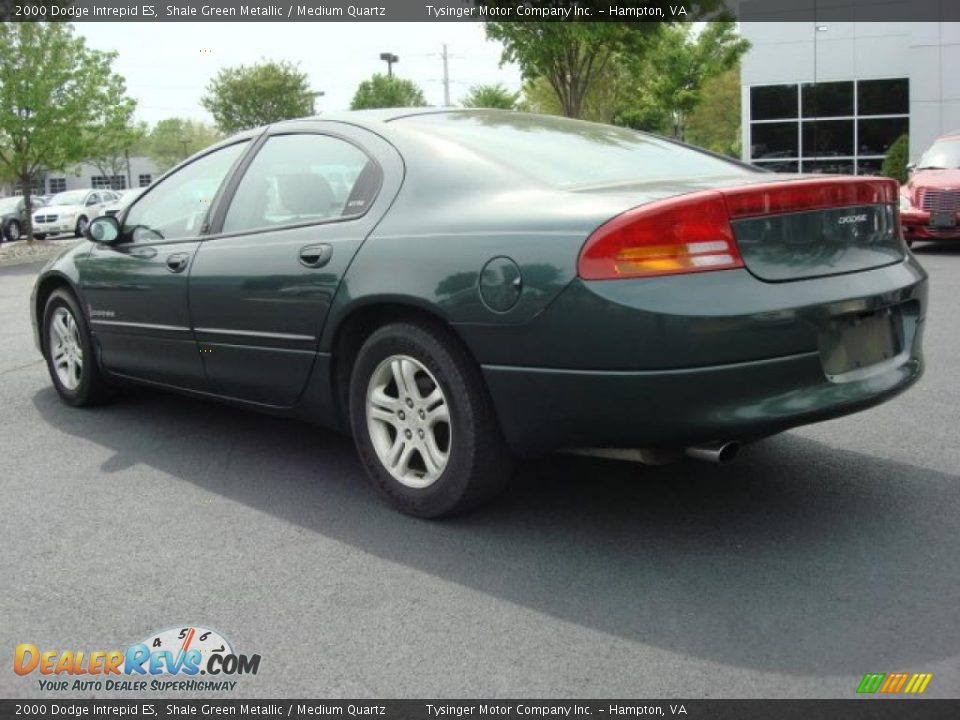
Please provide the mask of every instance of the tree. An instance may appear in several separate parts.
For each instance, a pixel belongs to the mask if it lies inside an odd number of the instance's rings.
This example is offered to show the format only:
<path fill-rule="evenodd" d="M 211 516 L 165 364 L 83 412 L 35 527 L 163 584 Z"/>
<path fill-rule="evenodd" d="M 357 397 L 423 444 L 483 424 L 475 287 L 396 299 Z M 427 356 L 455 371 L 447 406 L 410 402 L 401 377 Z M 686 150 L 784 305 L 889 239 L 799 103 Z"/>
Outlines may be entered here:
<path fill-rule="evenodd" d="M 96 167 L 102 176 L 110 179 L 126 174 L 128 157 L 135 148 L 142 144 L 146 136 L 146 124 L 134 121 L 135 102 L 120 96 L 114 99 L 115 115 L 89 136 L 86 143 L 88 148 L 86 160 Z"/>
<path fill-rule="evenodd" d="M 738 35 L 735 23 L 730 21 L 708 22 L 698 35 L 694 35 L 691 24 L 663 26 L 655 45 L 636 69 L 635 77 L 644 78 L 641 86 L 655 105 L 671 115 L 673 137 L 684 140 L 687 119 L 702 99 L 704 84 L 709 80 L 734 67 L 749 47 L 749 42 Z"/>
<path fill-rule="evenodd" d="M 739 67 L 736 67 L 718 75 L 704 84 L 701 101 L 690 114 L 686 123 L 686 140 L 691 143 L 718 153 L 739 157 L 741 153 L 741 126 L 740 122 L 741 88 Z"/>
<path fill-rule="evenodd" d="M 520 95 L 519 91 L 512 93 L 501 84 L 492 85 L 476 85 L 471 87 L 468 94 L 461 102 L 464 107 L 471 108 L 487 108 L 511 110 L 516 109 Z"/>
<path fill-rule="evenodd" d="M 620 54 L 642 54 L 646 38 L 654 31 L 655 23 L 630 24 L 615 22 L 599 22 L 591 23 L 494 21 L 485 23 L 487 38 L 500 41 L 503 45 L 501 63 L 516 62 L 520 67 L 524 80 L 529 82 L 544 78 L 555 94 L 563 115 L 574 118 L 583 118 L 585 100 L 590 89 Z"/>
<path fill-rule="evenodd" d="M 287 62 L 265 61 L 255 65 L 225 68 L 209 83 L 206 94 L 200 102 L 213 116 L 218 129 L 227 135 L 247 129 L 280 121 L 314 115 L 315 93 L 310 89 L 307 75 L 299 71 L 297 66 Z"/>
<path fill-rule="evenodd" d="M 147 155 L 156 162 L 160 170 L 164 171 L 172 167 L 182 160 L 218 141 L 220 137 L 215 129 L 203 123 L 176 117 L 160 120 L 147 135 L 143 144 Z"/>
<path fill-rule="evenodd" d="M 361 82 L 356 91 L 351 104 L 352 110 L 397 107 L 419 107 L 427 105 L 422 92 L 412 81 L 392 76 L 376 73 L 368 80 Z"/>
<path fill-rule="evenodd" d="M 902 185 L 906 183 L 908 179 L 908 172 L 907 168 L 909 152 L 909 138 L 907 134 L 903 134 L 896 139 L 890 147 L 881 167 L 881 175 L 897 180 Z"/>
<path fill-rule="evenodd" d="M 88 149 L 85 141 L 116 120 L 117 114 L 124 114 L 130 103 L 125 97 L 123 79 L 111 70 L 115 53 L 87 49 L 83 39 L 75 36 L 71 25 L 64 23 L 23 22 L 0 24 L 0 137 L 0 165 L 5 173 L 16 178 L 23 188 L 26 206 L 26 234 L 32 241 L 32 183 L 43 170 L 60 169 L 84 159 Z"/>

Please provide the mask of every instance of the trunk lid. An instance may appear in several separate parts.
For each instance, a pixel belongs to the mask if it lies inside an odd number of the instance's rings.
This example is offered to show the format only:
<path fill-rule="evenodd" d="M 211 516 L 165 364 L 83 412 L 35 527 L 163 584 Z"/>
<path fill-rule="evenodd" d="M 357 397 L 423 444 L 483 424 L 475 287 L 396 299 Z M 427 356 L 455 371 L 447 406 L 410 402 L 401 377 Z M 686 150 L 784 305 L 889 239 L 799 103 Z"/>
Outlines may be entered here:
<path fill-rule="evenodd" d="M 884 178 L 847 176 L 775 175 L 761 173 L 749 178 L 739 176 L 672 181 L 665 186 L 641 185 L 613 188 L 591 188 L 588 192 L 633 196 L 633 205 L 641 197 L 647 203 L 690 194 L 691 198 L 718 194 L 724 198 L 733 235 L 744 265 L 753 275 L 764 281 L 781 282 L 861 271 L 900 262 L 905 256 L 897 208 L 899 189 L 895 181 Z"/>

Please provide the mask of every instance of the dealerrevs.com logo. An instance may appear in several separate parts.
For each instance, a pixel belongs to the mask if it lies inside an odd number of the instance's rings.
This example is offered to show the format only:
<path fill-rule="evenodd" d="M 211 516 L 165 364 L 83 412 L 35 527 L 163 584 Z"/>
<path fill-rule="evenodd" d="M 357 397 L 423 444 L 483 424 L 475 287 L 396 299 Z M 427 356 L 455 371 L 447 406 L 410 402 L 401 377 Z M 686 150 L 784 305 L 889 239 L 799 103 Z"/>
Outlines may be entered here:
<path fill-rule="evenodd" d="M 229 641 L 216 631 L 197 626 L 185 626 L 159 631 L 125 649 L 63 650 L 41 648 L 31 642 L 16 645 L 14 657 L 14 672 L 21 676 L 37 676 L 38 690 L 51 692 L 78 691 L 232 691 L 237 685 L 236 676 L 257 674 L 261 658 L 259 654 L 237 654 Z"/>

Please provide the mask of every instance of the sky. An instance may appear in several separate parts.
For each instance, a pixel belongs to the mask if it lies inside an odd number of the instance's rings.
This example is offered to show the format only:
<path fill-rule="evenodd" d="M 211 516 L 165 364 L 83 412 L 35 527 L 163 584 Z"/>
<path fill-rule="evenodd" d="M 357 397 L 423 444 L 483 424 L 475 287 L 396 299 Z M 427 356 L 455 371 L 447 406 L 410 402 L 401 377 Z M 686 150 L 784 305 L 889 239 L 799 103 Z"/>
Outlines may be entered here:
<path fill-rule="evenodd" d="M 138 102 L 138 118 L 151 124 L 168 117 L 177 116 L 213 122 L 199 102 L 209 81 L 221 67 L 255 63 L 263 59 L 299 63 L 300 69 L 308 74 L 312 89 L 326 93 L 316 103 L 317 112 L 347 109 L 358 84 L 376 72 L 386 72 L 386 64 L 378 58 L 382 52 L 391 52 L 401 59 L 394 67 L 395 74 L 414 81 L 423 91 L 429 105 L 443 104 L 441 44 L 448 43 L 451 101 L 456 104 L 474 84 L 502 83 L 513 91 L 520 88 L 520 72 L 516 66 L 499 67 L 501 47 L 496 41 L 486 41 L 482 23 L 375 23 L 362 22 L 242 23 L 76 23 L 77 32 L 85 37 L 89 47 L 118 52 L 113 68 L 127 80 L 128 94 Z"/>

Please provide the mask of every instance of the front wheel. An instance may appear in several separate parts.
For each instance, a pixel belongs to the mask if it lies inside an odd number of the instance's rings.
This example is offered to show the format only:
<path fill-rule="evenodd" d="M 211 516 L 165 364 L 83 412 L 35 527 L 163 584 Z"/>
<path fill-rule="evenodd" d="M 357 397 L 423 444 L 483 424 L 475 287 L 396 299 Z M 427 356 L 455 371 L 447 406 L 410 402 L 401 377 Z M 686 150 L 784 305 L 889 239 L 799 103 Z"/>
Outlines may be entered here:
<path fill-rule="evenodd" d="M 74 233 L 75 237 L 83 237 L 86 231 L 87 227 L 89 223 L 87 217 L 81 216 L 77 221 Z"/>
<path fill-rule="evenodd" d="M 350 381 L 350 414 L 353 433 L 360 457 L 372 482 L 393 505 L 405 513 L 419 517 L 438 518 L 471 509 L 496 495 L 505 485 L 513 464 L 504 443 L 494 411 L 476 363 L 445 329 L 426 323 L 401 322 L 387 325 L 374 332 L 361 347 Z"/>
<path fill-rule="evenodd" d="M 42 326 L 43 352 L 54 386 L 63 401 L 73 406 L 83 406 L 96 404 L 109 397 L 109 389 L 96 362 L 91 336 L 86 322 L 74 297 L 65 289 L 58 289 L 51 294 L 46 304 Z"/>

